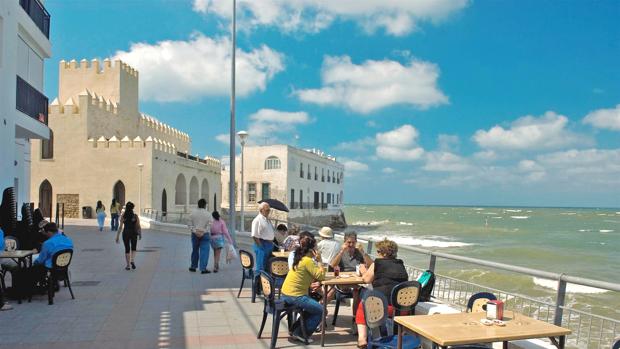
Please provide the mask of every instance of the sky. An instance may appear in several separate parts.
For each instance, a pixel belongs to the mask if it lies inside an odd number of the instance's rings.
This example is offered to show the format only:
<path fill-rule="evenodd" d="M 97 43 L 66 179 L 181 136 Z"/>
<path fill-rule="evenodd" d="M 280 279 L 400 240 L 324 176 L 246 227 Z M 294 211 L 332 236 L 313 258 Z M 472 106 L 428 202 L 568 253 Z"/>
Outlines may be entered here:
<path fill-rule="evenodd" d="M 607 1 L 357 0 L 237 0 L 237 130 L 247 130 L 252 144 L 286 143 L 303 148 L 317 148 L 338 158 L 345 166 L 345 203 L 389 204 L 620 207 L 620 25 L 620 1 Z M 231 50 L 230 27 L 232 0 L 46 0 L 45 5 L 52 17 L 51 36 L 53 55 L 46 62 L 45 92 L 52 100 L 58 93 L 58 62 L 62 59 L 121 59 L 140 71 L 140 110 L 192 136 L 192 153 L 222 158 L 228 155 Z"/>

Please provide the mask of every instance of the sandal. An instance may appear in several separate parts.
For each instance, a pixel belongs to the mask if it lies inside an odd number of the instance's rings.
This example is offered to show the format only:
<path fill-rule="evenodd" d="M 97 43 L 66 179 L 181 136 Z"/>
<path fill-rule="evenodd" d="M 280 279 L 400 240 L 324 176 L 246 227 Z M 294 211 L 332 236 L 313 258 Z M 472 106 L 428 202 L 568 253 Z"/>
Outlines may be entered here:
<path fill-rule="evenodd" d="M 219 266 L 217 263 L 214 267 L 214 268 L 213 272 L 216 273 L 219 271 Z"/>
<path fill-rule="evenodd" d="M 125 270 L 129 271 L 127 270 L 130 270 L 130 266 L 127 266 L 126 265 Z"/>

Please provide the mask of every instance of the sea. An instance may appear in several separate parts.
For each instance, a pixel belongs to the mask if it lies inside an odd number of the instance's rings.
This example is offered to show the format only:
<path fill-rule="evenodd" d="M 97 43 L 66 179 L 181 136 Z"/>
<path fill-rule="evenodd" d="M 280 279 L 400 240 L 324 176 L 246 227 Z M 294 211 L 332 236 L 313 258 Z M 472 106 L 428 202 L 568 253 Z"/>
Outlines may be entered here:
<path fill-rule="evenodd" d="M 413 246 L 447 253 L 598 280 L 620 283 L 620 208 L 550 208 L 528 207 L 483 207 L 346 205 L 345 212 L 348 228 L 357 232 L 360 237 L 376 240 L 388 238 L 403 246 Z M 436 271 L 441 274 L 554 303 L 557 281 L 498 271 L 473 265 L 438 258 Z M 570 306 L 615 319 L 620 319 L 620 293 L 572 284 L 568 284 L 566 302 Z M 428 267 L 428 257 L 401 249 L 398 256 L 408 264 L 423 268 Z"/>

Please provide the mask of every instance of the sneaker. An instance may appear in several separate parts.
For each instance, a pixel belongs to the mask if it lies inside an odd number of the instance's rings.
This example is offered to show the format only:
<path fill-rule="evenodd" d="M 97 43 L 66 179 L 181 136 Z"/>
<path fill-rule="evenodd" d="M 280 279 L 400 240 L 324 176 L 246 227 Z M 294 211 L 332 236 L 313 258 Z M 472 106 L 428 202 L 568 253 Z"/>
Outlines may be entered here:
<path fill-rule="evenodd" d="M 5 303 L 0 309 L 0 311 L 3 311 L 12 310 L 13 308 L 9 303 Z"/>
<path fill-rule="evenodd" d="M 131 267 L 132 269 L 136 269 L 136 266 L 134 262 L 131 262 Z"/>
<path fill-rule="evenodd" d="M 295 340 L 306 343 L 307 342 L 308 344 L 313 343 L 313 339 L 311 338 L 309 338 L 307 339 L 302 336 L 297 334 L 293 334 L 292 336 Z"/>
<path fill-rule="evenodd" d="M 211 271 L 207 269 L 202 271 L 201 270 L 201 274 L 207 274 L 211 273 Z"/>
<path fill-rule="evenodd" d="M 197 269 L 195 268 L 191 268 L 190 266 L 189 271 L 192 272 L 196 272 Z"/>

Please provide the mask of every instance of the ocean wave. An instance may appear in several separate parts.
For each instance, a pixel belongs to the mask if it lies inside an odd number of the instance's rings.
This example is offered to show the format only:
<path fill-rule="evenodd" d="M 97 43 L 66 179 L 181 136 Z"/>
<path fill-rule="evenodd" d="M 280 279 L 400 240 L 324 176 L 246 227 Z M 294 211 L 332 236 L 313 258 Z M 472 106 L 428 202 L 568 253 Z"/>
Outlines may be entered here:
<path fill-rule="evenodd" d="M 400 223 L 399 221 L 399 225 L 412 226 L 414 225 L 414 223 L 406 222 L 401 221 Z"/>
<path fill-rule="evenodd" d="M 579 229 L 579 232 L 590 232 L 593 230 L 591 229 Z"/>
<path fill-rule="evenodd" d="M 382 225 L 390 222 L 388 221 L 390 220 L 383 220 L 379 221 L 359 221 L 352 223 L 352 225 L 357 226 L 375 226 Z"/>
<path fill-rule="evenodd" d="M 473 208 L 474 211 L 482 211 L 485 209 L 483 208 Z"/>
<path fill-rule="evenodd" d="M 528 216 L 510 216 L 511 218 L 516 219 L 527 219 L 530 217 Z"/>
<path fill-rule="evenodd" d="M 602 233 L 607 233 L 614 232 L 614 230 L 610 229 L 600 229 L 599 232 Z"/>
<path fill-rule="evenodd" d="M 485 212 L 481 214 L 488 215 L 496 215 L 499 213 L 493 212 Z"/>
<path fill-rule="evenodd" d="M 399 245 L 417 246 L 426 247 L 437 247 L 441 248 L 460 247 L 470 246 L 474 244 L 469 243 L 453 241 L 447 241 L 428 239 L 417 238 L 404 236 L 384 235 L 371 235 L 369 236 L 362 236 L 365 238 L 370 237 L 375 241 L 380 241 L 387 238 L 395 242 Z"/>
<path fill-rule="evenodd" d="M 490 218 L 494 219 L 501 219 L 504 217 L 498 216 L 495 216 Z"/>
<path fill-rule="evenodd" d="M 522 212 L 522 210 L 518 209 L 506 209 L 503 211 L 508 212 Z"/>
<path fill-rule="evenodd" d="M 567 284 L 566 289 L 567 293 L 572 293 L 595 294 L 604 293 L 609 292 L 606 290 L 587 286 L 572 284 Z M 535 285 L 550 289 L 557 290 L 558 281 L 546 279 L 538 278 L 534 277 L 533 281 Z"/>
<path fill-rule="evenodd" d="M 575 215 L 578 213 L 574 212 L 564 212 L 560 213 L 560 215 Z"/>

